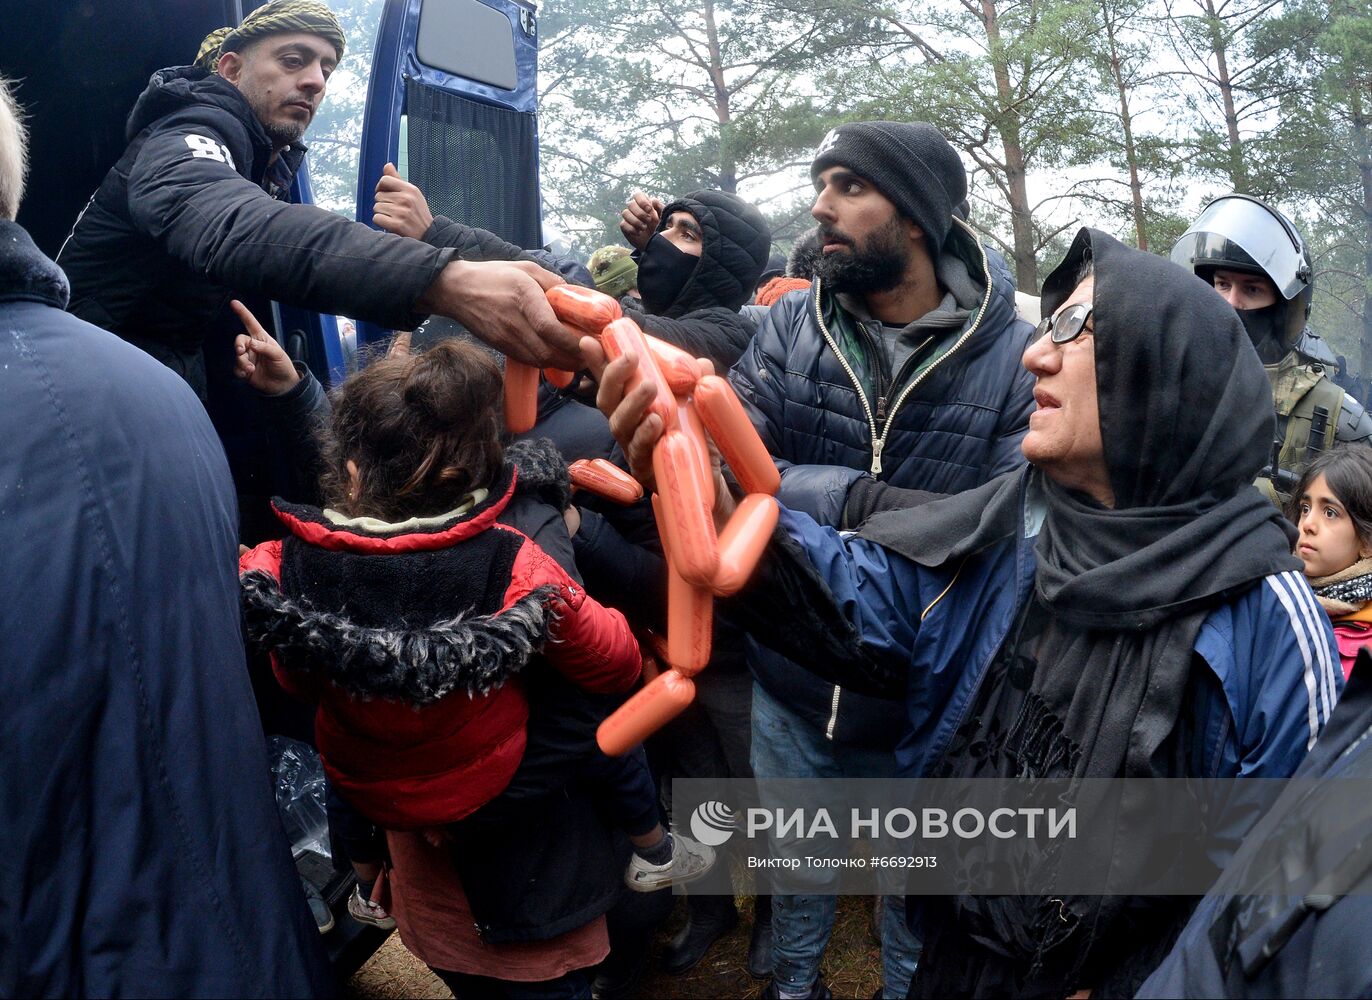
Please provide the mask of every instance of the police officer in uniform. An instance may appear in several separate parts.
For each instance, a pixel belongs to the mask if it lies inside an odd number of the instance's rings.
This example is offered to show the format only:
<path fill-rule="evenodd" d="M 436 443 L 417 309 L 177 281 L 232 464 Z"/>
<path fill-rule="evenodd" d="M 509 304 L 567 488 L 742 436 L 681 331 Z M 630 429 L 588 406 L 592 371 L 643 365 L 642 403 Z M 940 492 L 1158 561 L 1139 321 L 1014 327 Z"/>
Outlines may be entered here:
<path fill-rule="evenodd" d="M 1333 367 L 1320 349 L 1324 343 L 1306 329 L 1313 293 L 1313 275 L 1308 251 L 1296 227 L 1281 213 L 1255 198 L 1235 193 L 1213 200 L 1174 246 L 1171 259 L 1206 280 L 1235 308 L 1269 374 L 1277 411 L 1277 433 L 1271 462 L 1257 485 L 1276 501 L 1283 503 L 1302 466 L 1320 452 L 1339 442 L 1372 442 L 1372 420 L 1360 404 L 1333 381 Z"/>

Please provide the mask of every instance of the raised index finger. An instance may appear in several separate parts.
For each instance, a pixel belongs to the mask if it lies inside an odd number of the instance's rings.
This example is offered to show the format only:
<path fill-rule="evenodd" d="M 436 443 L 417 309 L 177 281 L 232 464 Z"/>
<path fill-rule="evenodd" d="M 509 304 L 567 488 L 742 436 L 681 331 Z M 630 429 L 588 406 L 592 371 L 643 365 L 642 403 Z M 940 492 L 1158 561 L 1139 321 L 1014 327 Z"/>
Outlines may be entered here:
<path fill-rule="evenodd" d="M 231 308 L 243 323 L 246 330 L 253 339 L 271 339 L 270 336 L 257 320 L 253 314 L 241 301 L 235 299 L 230 302 Z"/>

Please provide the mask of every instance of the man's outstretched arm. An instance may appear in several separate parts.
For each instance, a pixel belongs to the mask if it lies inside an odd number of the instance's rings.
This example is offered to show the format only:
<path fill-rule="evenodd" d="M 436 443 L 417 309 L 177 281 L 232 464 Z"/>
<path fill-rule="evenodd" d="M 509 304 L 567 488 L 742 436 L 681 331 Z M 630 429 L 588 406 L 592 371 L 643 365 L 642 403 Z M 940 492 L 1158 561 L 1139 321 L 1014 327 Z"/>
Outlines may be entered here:
<path fill-rule="evenodd" d="M 226 134 L 243 127 L 231 119 L 176 117 L 146 141 L 131 170 L 128 185 L 130 211 L 136 224 L 194 272 L 242 293 L 260 295 L 315 310 L 347 315 L 391 328 L 410 329 L 432 312 L 456 319 L 491 346 L 527 363 L 573 369 L 579 367 L 575 339 L 559 325 L 542 293 L 561 279 L 528 262 L 453 262 L 451 251 L 380 232 L 309 205 L 284 204 L 272 198 L 233 168 L 230 149 L 244 150 L 245 137 Z"/>

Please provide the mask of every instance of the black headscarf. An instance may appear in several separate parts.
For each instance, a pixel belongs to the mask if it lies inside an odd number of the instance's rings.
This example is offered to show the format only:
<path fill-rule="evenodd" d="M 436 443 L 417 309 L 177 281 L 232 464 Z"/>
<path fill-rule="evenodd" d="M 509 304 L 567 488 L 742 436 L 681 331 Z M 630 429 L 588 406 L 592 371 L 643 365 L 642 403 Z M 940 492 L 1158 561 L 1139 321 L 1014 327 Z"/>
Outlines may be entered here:
<path fill-rule="evenodd" d="M 1043 313 L 1050 316 L 1068 298 L 1086 261 L 1094 263 L 1094 350 L 1101 432 L 1115 506 L 1111 510 L 1066 489 L 1032 466 L 957 497 L 871 519 L 860 533 L 927 566 L 966 556 L 1021 533 L 1025 493 L 1041 498 L 1047 511 L 1036 541 L 1035 595 L 978 691 L 972 710 L 933 772 L 938 776 L 1049 779 L 1185 776 L 1186 731 L 1182 720 L 1196 637 L 1209 611 L 1273 573 L 1300 568 L 1291 554 L 1290 524 L 1252 486 L 1273 436 L 1273 406 L 1266 374 L 1237 316 L 1213 289 L 1166 259 L 1131 249 L 1099 231 L 1083 229 L 1044 286 Z M 948 900 L 911 995 L 1065 995 L 1081 987 L 1129 986 L 1119 978 L 1121 967 L 1148 965 L 1177 913 L 1127 897 L 963 897 Z M 1121 822 L 1106 850 L 1116 884 L 1127 884 L 1147 852 L 1142 823 Z M 1133 980 L 1148 969 L 1128 968 L 1123 977 Z"/>

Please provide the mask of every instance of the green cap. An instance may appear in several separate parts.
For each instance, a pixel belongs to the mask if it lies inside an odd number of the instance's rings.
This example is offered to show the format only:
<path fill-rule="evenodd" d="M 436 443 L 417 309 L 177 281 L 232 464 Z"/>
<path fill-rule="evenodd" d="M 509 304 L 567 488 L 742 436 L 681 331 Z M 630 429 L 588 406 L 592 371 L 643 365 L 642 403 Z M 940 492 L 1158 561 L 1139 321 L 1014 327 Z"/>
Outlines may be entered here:
<path fill-rule="evenodd" d="M 617 299 L 637 287 L 638 267 L 631 254 L 630 249 L 620 246 L 606 246 L 595 251 L 589 259 L 588 268 L 598 290 Z"/>

